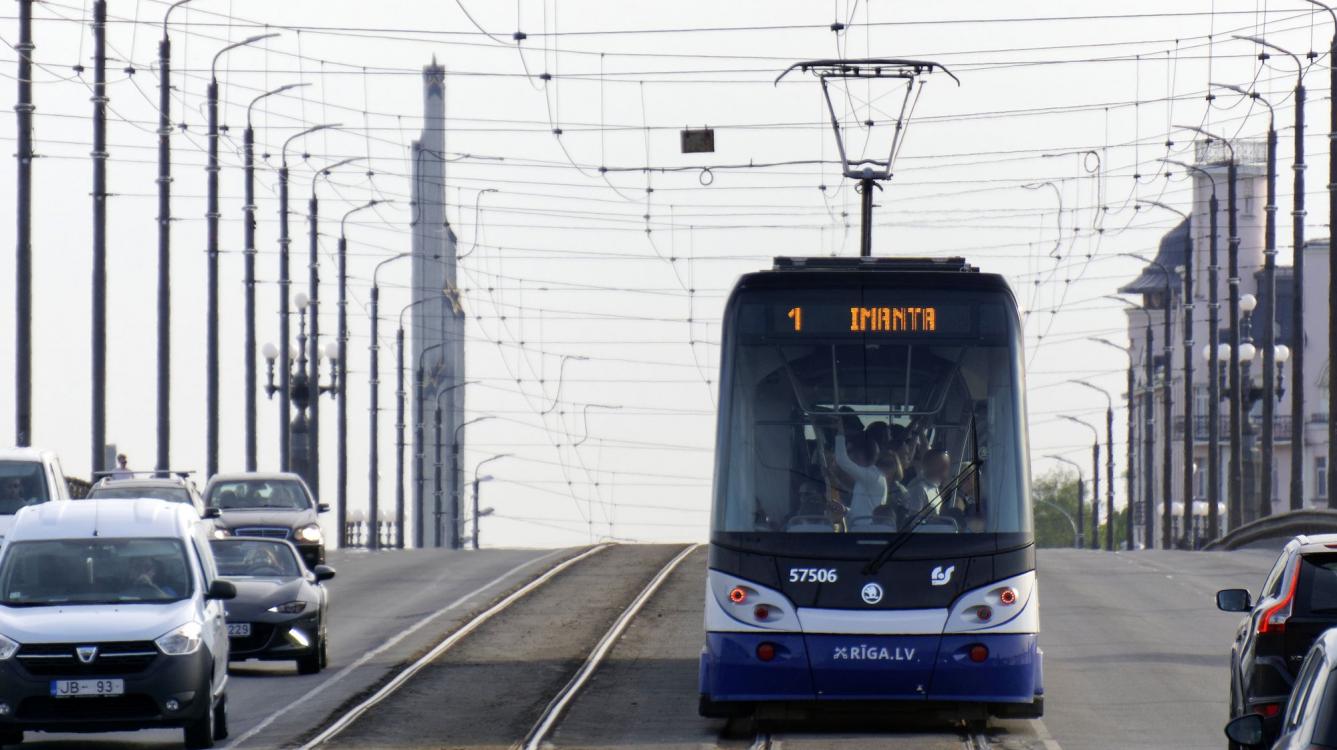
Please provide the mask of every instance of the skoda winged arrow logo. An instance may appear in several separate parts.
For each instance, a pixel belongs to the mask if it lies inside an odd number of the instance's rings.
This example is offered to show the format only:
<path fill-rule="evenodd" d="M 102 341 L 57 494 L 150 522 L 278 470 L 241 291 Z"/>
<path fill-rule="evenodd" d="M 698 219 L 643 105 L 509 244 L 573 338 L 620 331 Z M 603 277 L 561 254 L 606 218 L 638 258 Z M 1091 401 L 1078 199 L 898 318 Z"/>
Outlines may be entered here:
<path fill-rule="evenodd" d="M 76 651 L 78 659 L 85 664 L 92 664 L 96 657 L 98 652 L 98 646 L 77 646 Z"/>
<path fill-rule="evenodd" d="M 936 587 L 947 585 L 950 581 L 954 570 L 954 566 L 947 566 L 944 571 L 943 566 L 937 566 L 931 572 L 931 585 Z"/>
<path fill-rule="evenodd" d="M 877 583 L 871 582 L 864 585 L 861 591 L 861 597 L 864 602 L 871 605 L 880 602 L 883 596 L 883 588 Z"/>

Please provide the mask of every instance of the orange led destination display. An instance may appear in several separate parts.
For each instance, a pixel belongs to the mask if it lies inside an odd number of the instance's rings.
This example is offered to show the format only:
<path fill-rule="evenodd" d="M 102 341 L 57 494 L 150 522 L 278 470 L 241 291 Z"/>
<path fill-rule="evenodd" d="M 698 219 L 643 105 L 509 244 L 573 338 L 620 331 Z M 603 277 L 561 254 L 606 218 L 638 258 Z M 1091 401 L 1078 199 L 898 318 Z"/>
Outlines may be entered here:
<path fill-rule="evenodd" d="M 849 331 L 853 333 L 932 333 L 937 331 L 937 308 L 930 306 L 880 306 L 876 307 L 849 307 Z M 803 307 L 792 307 L 787 314 L 795 332 L 801 332 L 803 328 Z"/>

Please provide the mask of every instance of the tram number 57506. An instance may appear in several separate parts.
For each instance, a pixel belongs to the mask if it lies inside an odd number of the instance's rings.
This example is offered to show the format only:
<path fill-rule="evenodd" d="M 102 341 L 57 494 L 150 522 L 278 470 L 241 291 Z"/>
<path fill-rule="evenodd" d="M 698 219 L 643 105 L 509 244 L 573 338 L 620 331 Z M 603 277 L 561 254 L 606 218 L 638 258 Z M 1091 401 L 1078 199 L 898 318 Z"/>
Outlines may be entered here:
<path fill-rule="evenodd" d="M 833 568 L 791 568 L 789 572 L 789 582 L 794 583 L 835 583 L 838 579 L 837 569 Z"/>

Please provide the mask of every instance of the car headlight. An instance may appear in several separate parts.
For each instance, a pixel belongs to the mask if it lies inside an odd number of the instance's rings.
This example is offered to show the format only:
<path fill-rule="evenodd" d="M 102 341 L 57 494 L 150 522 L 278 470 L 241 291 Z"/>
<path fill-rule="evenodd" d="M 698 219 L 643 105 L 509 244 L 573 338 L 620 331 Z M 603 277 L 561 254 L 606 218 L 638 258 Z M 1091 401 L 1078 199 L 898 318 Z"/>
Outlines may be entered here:
<path fill-rule="evenodd" d="M 215 527 L 212 533 L 214 539 L 224 539 L 230 536 L 230 532 L 228 529 L 220 527 Z"/>
<path fill-rule="evenodd" d="M 299 541 L 311 543 L 319 543 L 323 540 L 319 525 L 313 523 L 298 529 L 296 536 Z"/>
<path fill-rule="evenodd" d="M 202 642 L 202 626 L 197 622 L 191 621 L 156 639 L 155 643 L 164 654 L 174 656 L 191 654 L 198 650 Z"/>
<path fill-rule="evenodd" d="M 0 660 L 9 660 L 18 650 L 21 645 L 6 636 L 0 635 Z"/>
<path fill-rule="evenodd" d="M 306 607 L 306 602 L 302 601 L 293 601 L 271 607 L 267 611 L 271 613 L 282 614 L 297 614 L 303 612 Z"/>

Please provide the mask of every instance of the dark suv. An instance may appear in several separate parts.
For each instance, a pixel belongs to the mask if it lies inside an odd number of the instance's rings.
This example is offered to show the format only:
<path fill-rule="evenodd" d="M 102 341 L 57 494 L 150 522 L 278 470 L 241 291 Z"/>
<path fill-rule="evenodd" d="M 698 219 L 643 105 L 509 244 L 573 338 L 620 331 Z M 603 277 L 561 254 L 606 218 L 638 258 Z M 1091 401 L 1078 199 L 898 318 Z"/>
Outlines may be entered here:
<path fill-rule="evenodd" d="M 215 522 L 215 537 L 240 536 L 289 540 L 296 546 L 308 568 L 325 563 L 324 539 L 318 520 L 318 514 L 330 510 L 328 505 L 316 502 L 303 479 L 294 473 L 241 473 L 216 475 L 209 480 L 204 492 L 205 503 L 210 508 L 217 508 L 221 515 Z"/>
<path fill-rule="evenodd" d="M 1318 636 L 1337 623 L 1337 534 L 1299 536 L 1288 542 L 1266 578 L 1255 603 L 1246 589 L 1226 589 L 1217 593 L 1217 607 L 1224 611 L 1249 613 L 1241 622 L 1232 648 L 1231 663 L 1230 714 L 1232 718 L 1251 712 L 1263 717 L 1265 738 L 1271 739 L 1278 735 L 1283 711 L 1301 664 Z"/>

